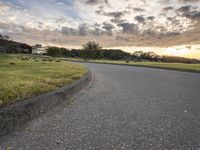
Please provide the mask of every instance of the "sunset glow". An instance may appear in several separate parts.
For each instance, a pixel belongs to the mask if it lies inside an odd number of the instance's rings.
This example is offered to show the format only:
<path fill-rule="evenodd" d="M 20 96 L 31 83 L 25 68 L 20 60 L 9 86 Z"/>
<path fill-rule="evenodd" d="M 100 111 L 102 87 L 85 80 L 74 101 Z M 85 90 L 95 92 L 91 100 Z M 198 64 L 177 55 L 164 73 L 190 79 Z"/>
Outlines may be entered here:
<path fill-rule="evenodd" d="M 0 0 L 0 33 L 5 34 L 10 36 L 12 40 L 27 43 L 33 45 L 39 43 L 45 45 L 53 45 L 65 47 L 67 48 L 80 47 L 89 40 L 92 40 L 100 43 L 107 48 L 121 48 L 126 51 L 132 52 L 142 49 L 145 51 L 154 51 L 161 55 L 166 55 L 181 56 L 193 58 L 200 58 L 200 54 L 198 44 L 200 44 L 200 0 L 150 0 L 152 1 L 144 0 L 70 0 Z M 193 48 L 189 48 L 190 44 Z"/>
<path fill-rule="evenodd" d="M 200 59 L 200 45 L 193 45 L 187 46 L 189 45 L 184 45 L 182 46 L 174 46 L 166 48 L 154 47 L 114 47 L 114 49 L 121 49 L 127 52 L 134 53 L 136 51 L 142 51 L 147 52 L 151 51 L 156 53 L 160 55 L 162 55 L 177 56 L 184 57 Z"/>

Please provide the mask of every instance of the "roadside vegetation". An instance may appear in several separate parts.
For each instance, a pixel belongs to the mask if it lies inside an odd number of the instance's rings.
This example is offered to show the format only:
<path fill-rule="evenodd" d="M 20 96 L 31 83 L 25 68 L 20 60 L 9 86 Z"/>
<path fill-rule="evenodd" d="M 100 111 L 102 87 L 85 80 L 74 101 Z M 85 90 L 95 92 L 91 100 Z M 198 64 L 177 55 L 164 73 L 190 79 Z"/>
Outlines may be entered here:
<path fill-rule="evenodd" d="M 200 60 L 195 59 L 191 59 L 182 57 L 168 56 L 160 56 L 153 52 L 149 52 L 137 51 L 132 54 L 125 52 L 121 50 L 103 49 L 103 47 L 99 44 L 95 42 L 89 41 L 89 42 L 83 45 L 83 49 L 81 50 L 74 49 L 70 50 L 69 50 L 65 48 L 51 47 L 47 49 L 47 55 L 55 57 L 63 57 L 70 58 L 83 59 L 86 61 L 102 60 L 121 61 L 126 61 L 143 62 L 147 62 L 145 61 L 152 62 L 160 62 L 175 63 L 179 63 L 196 64 L 200 63 Z"/>
<path fill-rule="evenodd" d="M 115 64 L 128 65 L 144 67 L 160 68 L 167 69 L 196 72 L 200 72 L 200 60 L 181 57 L 167 56 L 160 56 L 153 52 L 147 52 L 137 51 L 132 54 L 119 50 L 108 50 L 102 49 L 102 46 L 101 46 L 97 43 L 89 41 L 89 42 L 83 45 L 83 49 L 81 50 L 68 50 L 63 48 L 53 47 L 49 48 L 47 51 L 47 55 L 51 56 L 62 57 L 66 60 L 73 61 L 78 61 L 89 62 L 98 63 Z"/>
<path fill-rule="evenodd" d="M 200 74 L 200 64 L 195 64 L 179 63 L 174 63 L 158 62 L 141 62 L 127 61 L 129 62 L 125 61 L 118 61 L 102 60 L 96 60 L 91 62 L 102 63 L 108 64 L 129 65 L 141 67 L 147 67 L 156 68 L 167 69 L 183 71 L 195 72 L 199 72 Z"/>
<path fill-rule="evenodd" d="M 66 48 L 53 47 L 49 47 L 45 50 L 45 54 L 47 49 L 47 53 L 46 55 L 55 57 L 59 57 L 84 59 L 85 61 L 92 60 L 107 60 L 124 61 L 145 62 L 143 61 L 156 62 L 161 62 L 178 63 L 182 63 L 195 64 L 200 63 L 200 60 L 181 57 L 169 56 L 160 56 L 157 54 L 153 52 L 149 52 L 137 51 L 132 54 L 130 53 L 125 52 L 119 49 L 103 49 L 103 45 L 102 47 L 99 43 L 92 41 L 90 41 L 85 44 L 83 44 L 83 48 L 81 49 L 74 49 L 70 50 Z M 31 54 L 33 51 L 33 47 L 24 43 L 21 43 L 10 40 L 9 36 L 0 34 L 0 53 L 22 53 Z M 39 45 L 41 44 L 37 44 L 35 45 Z"/>
<path fill-rule="evenodd" d="M 65 58 L 64 60 L 79 62 L 84 62 L 99 63 L 106 64 L 123 65 L 133 66 L 142 67 L 158 68 L 162 69 L 177 70 L 182 71 L 195 72 L 200 73 L 200 64 L 196 64 L 180 63 L 175 63 L 159 62 L 152 62 L 148 61 L 144 62 L 126 61 L 122 61 L 108 60 L 91 60 L 85 61 L 84 59 L 78 58 Z"/>
<path fill-rule="evenodd" d="M 36 57 L 32 56 L 19 55 L 7 54 L 0 54 L 0 107 L 18 101 L 34 96 L 39 95 L 39 94 L 53 90 L 66 84 L 69 84 L 76 80 L 80 79 L 87 71 L 87 69 L 81 65 L 73 64 L 68 62 L 64 62 L 59 59 L 49 57 L 43 58 Z"/>

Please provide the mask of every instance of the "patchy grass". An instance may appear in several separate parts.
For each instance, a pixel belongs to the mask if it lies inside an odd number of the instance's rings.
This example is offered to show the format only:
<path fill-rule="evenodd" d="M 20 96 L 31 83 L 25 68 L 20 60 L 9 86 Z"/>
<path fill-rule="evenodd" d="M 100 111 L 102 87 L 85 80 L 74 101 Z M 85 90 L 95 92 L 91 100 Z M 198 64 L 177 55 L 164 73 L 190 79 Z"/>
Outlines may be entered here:
<path fill-rule="evenodd" d="M 21 55 L 0 54 L 0 107 L 18 101 L 34 96 L 39 95 L 39 94 L 53 90 L 66 84 L 69 84 L 76 80 L 80 79 L 87 71 L 87 69 L 81 65 L 74 64 L 66 62 L 59 60 L 54 60 L 48 57 L 44 62 L 42 58 L 37 58 L 29 56 Z"/>
<path fill-rule="evenodd" d="M 105 60 L 88 60 L 88 62 L 99 63 L 112 64 L 125 65 L 129 65 L 141 67 L 145 67 L 158 68 L 166 69 L 177 70 L 184 71 L 195 72 L 199 72 L 200 74 L 200 64 L 194 64 L 178 63 L 171 63 L 155 62 L 142 62 L 126 61 L 121 61 Z M 84 61 L 83 59 L 67 58 L 67 60 L 72 61 Z"/>

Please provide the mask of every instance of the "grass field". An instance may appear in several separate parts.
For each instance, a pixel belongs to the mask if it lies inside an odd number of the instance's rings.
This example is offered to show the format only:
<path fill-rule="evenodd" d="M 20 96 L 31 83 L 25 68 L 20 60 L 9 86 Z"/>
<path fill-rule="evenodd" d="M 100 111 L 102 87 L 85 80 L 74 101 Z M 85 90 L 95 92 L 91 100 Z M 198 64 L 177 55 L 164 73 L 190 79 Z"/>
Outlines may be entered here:
<path fill-rule="evenodd" d="M 171 63 L 155 62 L 140 62 L 128 61 L 130 62 L 122 61 L 105 60 L 89 60 L 86 62 L 101 63 L 110 64 L 125 65 L 129 65 L 141 67 L 145 67 L 158 68 L 166 69 L 177 70 L 184 71 L 195 72 L 199 72 L 200 74 L 200 64 L 194 64 L 178 63 Z M 84 61 L 83 59 L 67 58 L 67 60 L 72 61 Z"/>
<path fill-rule="evenodd" d="M 65 84 L 69 84 L 76 80 L 80 79 L 87 71 L 87 69 L 81 65 L 74 64 L 50 58 L 39 58 L 35 57 L 27 56 L 4 54 L 0 54 L 0 107 L 27 98 L 38 95 L 42 93 L 47 92 L 62 86 Z"/>

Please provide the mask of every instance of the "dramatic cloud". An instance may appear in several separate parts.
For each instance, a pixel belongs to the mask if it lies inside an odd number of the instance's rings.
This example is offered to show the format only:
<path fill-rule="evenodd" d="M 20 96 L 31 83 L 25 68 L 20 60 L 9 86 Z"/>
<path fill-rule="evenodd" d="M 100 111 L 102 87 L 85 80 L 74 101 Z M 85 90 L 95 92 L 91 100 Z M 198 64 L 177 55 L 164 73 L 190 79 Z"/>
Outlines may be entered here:
<path fill-rule="evenodd" d="M 109 0 L 86 0 L 85 3 L 89 5 L 93 5 L 102 4 L 104 2 L 108 7 L 110 5 L 108 1 Z"/>
<path fill-rule="evenodd" d="M 149 16 L 146 18 L 152 21 L 156 18 L 153 16 Z"/>
<path fill-rule="evenodd" d="M 174 9 L 174 7 L 169 6 L 162 9 L 164 10 L 162 11 L 167 12 Z"/>
<path fill-rule="evenodd" d="M 180 2 L 185 3 L 189 2 L 187 3 L 195 3 L 200 2 L 200 0 L 178 0 Z"/>
<path fill-rule="evenodd" d="M 133 8 L 134 11 L 139 12 L 145 12 L 147 10 L 140 8 Z"/>
<path fill-rule="evenodd" d="M 123 32 L 126 33 L 133 33 L 137 32 L 138 28 L 136 24 L 132 23 L 130 23 L 124 22 L 126 23 L 121 23 L 117 25 L 120 27 L 122 27 Z"/>
<path fill-rule="evenodd" d="M 200 43 L 199 22 L 200 24 L 200 0 L 150 0 L 152 1 L 143 0 L 74 0 L 0 0 L 0 33 L 9 35 L 11 39 L 29 43 L 30 44 L 39 43 L 49 45 L 61 45 L 75 47 L 81 46 L 85 42 L 89 40 L 94 40 L 107 47 L 126 46 L 157 46 L 164 47 L 172 45 L 181 44 Z"/>
<path fill-rule="evenodd" d="M 7 9 L 9 9 L 10 8 L 8 4 L 2 3 L 0 1 L 0 11 Z"/>
<path fill-rule="evenodd" d="M 191 12 L 187 12 L 182 15 L 186 17 L 188 18 L 196 21 L 200 21 L 200 11 L 193 11 Z"/>
<path fill-rule="evenodd" d="M 138 16 L 135 16 L 135 20 L 140 23 L 144 23 L 145 21 L 145 17 L 142 15 Z"/>
<path fill-rule="evenodd" d="M 112 24 L 104 22 L 103 25 L 103 27 L 102 28 L 106 30 L 109 35 L 112 35 L 112 31 L 114 28 L 114 26 Z"/>
<path fill-rule="evenodd" d="M 185 5 L 187 6 L 183 6 L 177 9 L 176 12 L 181 13 L 182 17 L 185 17 L 192 20 L 193 21 L 200 21 L 200 9 L 196 7 L 192 7 L 191 5 Z"/>
<path fill-rule="evenodd" d="M 192 7 L 189 5 L 187 6 L 183 6 L 176 10 L 179 12 L 190 12 L 190 11 Z"/>

